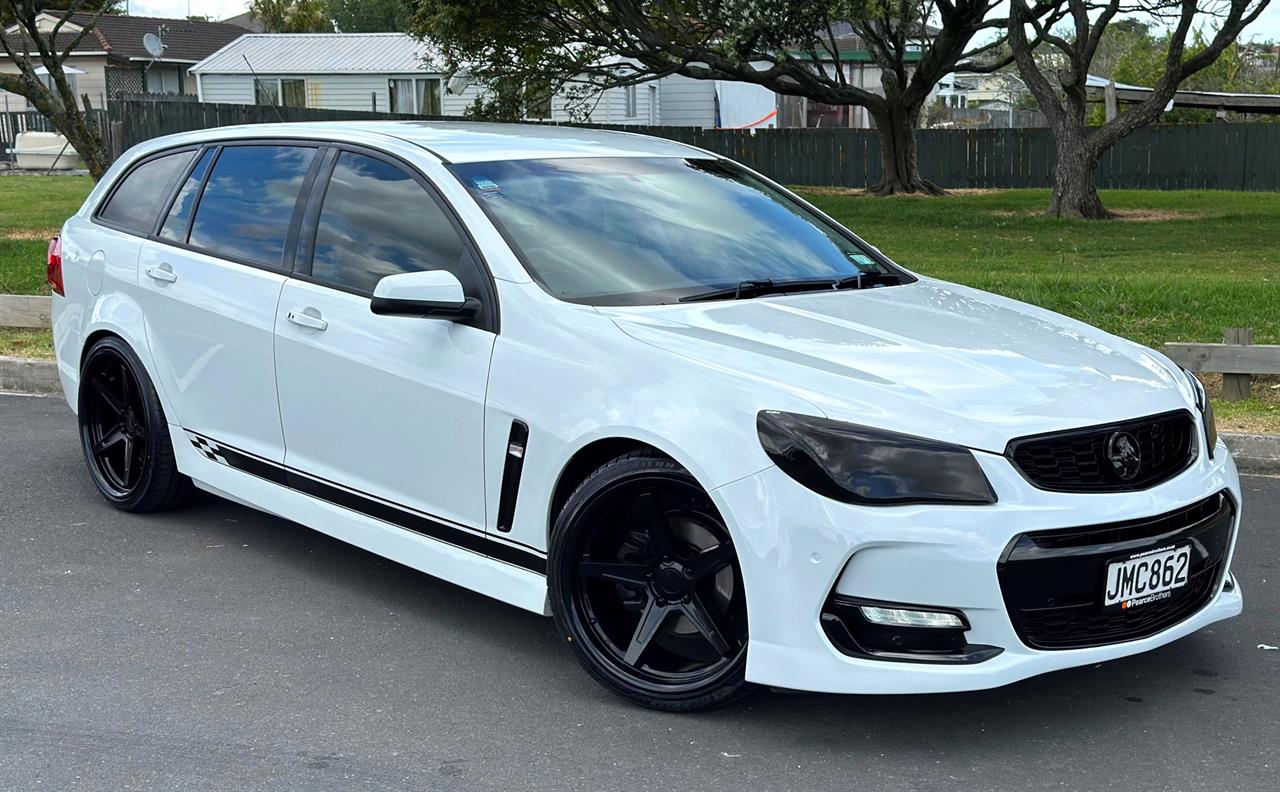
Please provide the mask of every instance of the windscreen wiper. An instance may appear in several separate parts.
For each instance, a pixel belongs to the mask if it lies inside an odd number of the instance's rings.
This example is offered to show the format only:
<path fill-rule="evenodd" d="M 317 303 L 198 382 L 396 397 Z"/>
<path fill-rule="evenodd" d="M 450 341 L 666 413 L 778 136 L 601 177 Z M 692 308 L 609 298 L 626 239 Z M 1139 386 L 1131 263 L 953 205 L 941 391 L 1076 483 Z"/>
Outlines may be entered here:
<path fill-rule="evenodd" d="M 790 293 L 820 290 L 829 290 L 837 288 L 839 281 L 831 278 L 813 278 L 775 281 L 770 279 L 758 280 L 745 280 L 733 287 L 722 288 L 695 294 L 680 298 L 680 302 L 688 302 L 743 299 L 771 294 Z"/>
<path fill-rule="evenodd" d="M 861 272 L 855 275 L 845 277 L 836 282 L 834 289 L 853 289 L 868 288 L 876 286 L 898 284 L 901 280 L 900 276 L 894 273 L 875 271 Z"/>

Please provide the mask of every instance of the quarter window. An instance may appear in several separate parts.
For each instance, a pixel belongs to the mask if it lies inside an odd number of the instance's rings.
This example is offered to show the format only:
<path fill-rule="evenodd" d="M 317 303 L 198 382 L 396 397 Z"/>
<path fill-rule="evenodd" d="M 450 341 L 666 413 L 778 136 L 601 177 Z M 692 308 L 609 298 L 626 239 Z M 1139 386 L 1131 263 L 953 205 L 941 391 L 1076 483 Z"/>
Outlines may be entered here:
<path fill-rule="evenodd" d="M 145 235 L 151 233 L 163 202 L 167 198 L 174 183 L 196 153 L 188 150 L 155 158 L 141 164 L 128 173 L 115 189 L 105 206 L 97 213 L 100 219 L 129 231 Z"/>
<path fill-rule="evenodd" d="M 189 241 L 191 245 L 228 258 L 274 267 L 281 267 L 285 243 L 296 204 L 305 178 L 316 155 L 316 149 L 300 146 L 245 145 L 224 147 L 210 174 L 192 224 Z"/>
<path fill-rule="evenodd" d="M 455 273 L 469 295 L 478 290 L 476 270 L 469 257 L 462 239 L 442 207 L 415 179 L 402 169 L 383 160 L 345 151 L 336 162 L 319 218 L 311 276 L 318 281 L 363 293 L 371 293 L 381 278 L 397 273 L 440 269 Z"/>

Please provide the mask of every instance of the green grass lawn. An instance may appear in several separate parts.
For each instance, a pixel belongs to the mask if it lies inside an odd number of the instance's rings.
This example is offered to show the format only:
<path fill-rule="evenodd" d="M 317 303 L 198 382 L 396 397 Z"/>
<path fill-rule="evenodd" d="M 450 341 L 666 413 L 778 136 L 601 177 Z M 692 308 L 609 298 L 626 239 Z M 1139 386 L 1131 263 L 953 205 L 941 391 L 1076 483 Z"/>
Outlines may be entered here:
<path fill-rule="evenodd" d="M 46 294 L 45 271 L 48 237 L 56 232 L 69 215 L 77 211 L 92 186 L 92 180 L 83 176 L 15 176 L 0 176 L 0 294 Z"/>
<path fill-rule="evenodd" d="M 1048 190 L 1010 190 L 961 195 L 943 199 L 904 197 L 886 199 L 815 191 L 805 193 L 811 200 L 906 267 L 925 274 L 974 286 L 1055 310 L 1156 348 L 1166 341 L 1220 341 L 1225 327 L 1253 327 L 1256 343 L 1280 343 L 1280 193 L 1118 191 L 1101 193 L 1107 207 L 1125 213 L 1142 213 L 1142 218 L 1103 222 L 1051 220 L 1038 215 L 1048 203 Z"/>
<path fill-rule="evenodd" d="M 845 190 L 801 189 L 807 197 L 908 268 L 1041 305 L 1154 347 L 1168 341 L 1220 341 L 1225 327 L 1253 327 L 1257 343 L 1280 343 L 1280 193 L 1118 191 L 1102 193 L 1105 204 L 1127 218 L 1107 223 L 1053 220 L 1039 216 L 1048 202 L 1048 190 L 977 191 L 944 198 L 875 198 Z M 92 184 L 86 177 L 0 176 L 0 293 L 44 293 L 45 239 L 79 206 Z M 1220 407 L 1224 428 L 1280 432 L 1280 389 L 1273 380 L 1263 380 L 1251 402 Z M 0 349 L 37 349 L 46 334 L 0 334 Z"/>
<path fill-rule="evenodd" d="M 46 359 L 53 359 L 54 355 L 52 340 L 52 334 L 50 330 L 8 328 L 0 327 L 0 356 L 7 356 Z"/>

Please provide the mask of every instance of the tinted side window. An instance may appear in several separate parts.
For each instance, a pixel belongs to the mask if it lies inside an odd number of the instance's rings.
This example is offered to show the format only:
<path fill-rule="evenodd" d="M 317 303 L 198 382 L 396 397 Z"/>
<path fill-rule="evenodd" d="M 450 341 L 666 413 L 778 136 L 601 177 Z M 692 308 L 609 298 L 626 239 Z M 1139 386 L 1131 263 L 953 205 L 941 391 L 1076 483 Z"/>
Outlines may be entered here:
<path fill-rule="evenodd" d="M 191 227 L 189 244 L 215 254 L 273 267 L 281 267 L 285 242 L 294 209 L 305 178 L 316 154 L 314 148 L 294 146 L 251 145 L 224 147 L 208 179 Z"/>
<path fill-rule="evenodd" d="M 160 230 L 160 237 L 165 239 L 185 242 L 190 218 L 197 193 L 214 154 L 213 149 L 205 150 L 179 191 Z"/>
<path fill-rule="evenodd" d="M 383 276 L 406 272 L 436 269 L 448 270 L 458 277 L 468 294 L 476 293 L 476 268 L 472 265 L 461 237 L 434 198 L 404 170 L 378 159 L 345 151 L 338 160 L 326 191 L 318 225 L 311 276 L 320 281 L 369 293 Z"/>
<path fill-rule="evenodd" d="M 99 218 L 136 233 L 150 234 L 163 203 L 168 196 L 174 183 L 195 155 L 195 151 L 184 151 L 155 158 L 140 165 L 129 172 L 115 189 L 105 206 L 98 213 Z"/>

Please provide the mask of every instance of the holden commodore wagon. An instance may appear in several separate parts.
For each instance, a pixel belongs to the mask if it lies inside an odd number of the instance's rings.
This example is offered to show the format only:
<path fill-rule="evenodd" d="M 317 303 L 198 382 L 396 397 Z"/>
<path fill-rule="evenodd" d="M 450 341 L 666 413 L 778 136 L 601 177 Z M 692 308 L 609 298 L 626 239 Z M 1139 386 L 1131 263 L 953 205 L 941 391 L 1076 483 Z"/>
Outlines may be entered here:
<path fill-rule="evenodd" d="M 1229 570 L 1241 508 L 1239 480 L 1199 382 L 1159 353 L 1046 310 L 914 273 L 788 190 L 729 160 L 686 145 L 631 134 L 533 126 L 387 122 L 266 125 L 201 131 L 147 141 L 120 158 L 49 247 L 58 367 L 93 480 L 111 506 L 138 513 L 180 507 L 197 488 L 282 517 L 523 609 L 548 616 L 587 672 L 608 688 L 645 706 L 683 711 L 724 703 L 759 685 L 842 693 L 911 693 L 989 688 L 1045 672 L 1144 652 L 1241 612 L 1242 596 Z"/>

